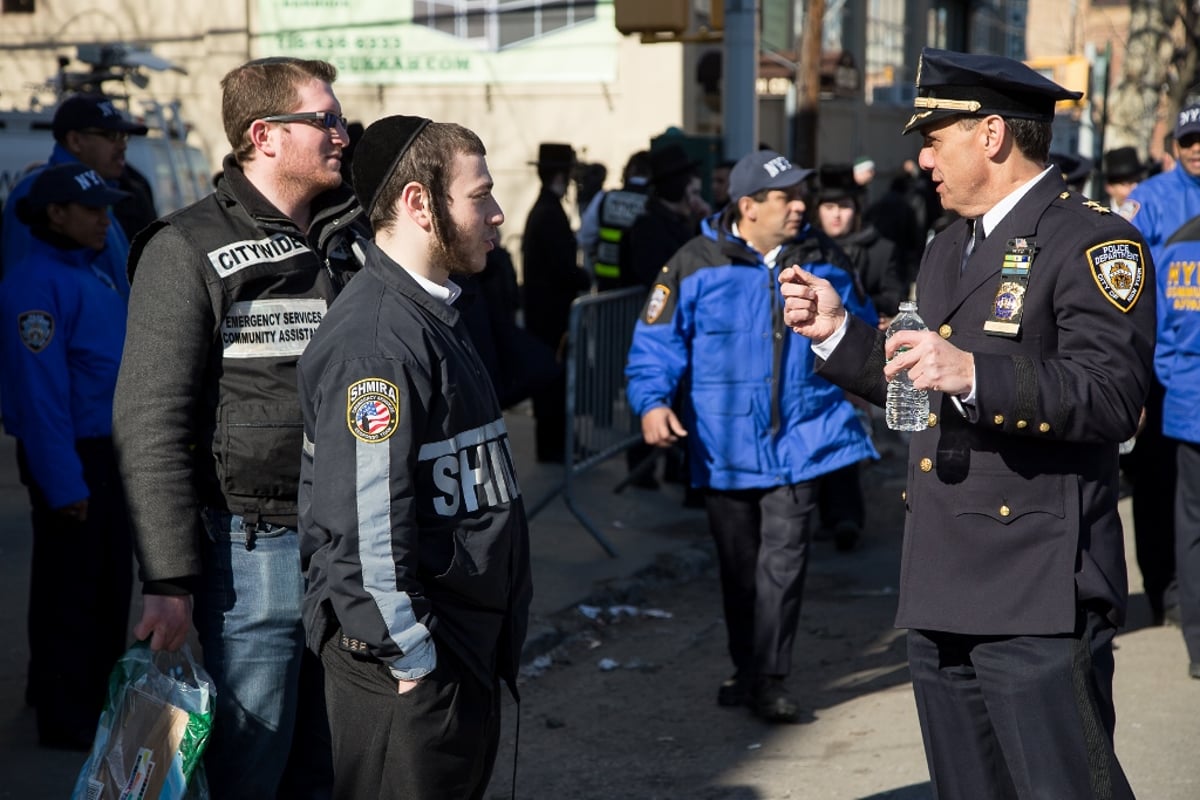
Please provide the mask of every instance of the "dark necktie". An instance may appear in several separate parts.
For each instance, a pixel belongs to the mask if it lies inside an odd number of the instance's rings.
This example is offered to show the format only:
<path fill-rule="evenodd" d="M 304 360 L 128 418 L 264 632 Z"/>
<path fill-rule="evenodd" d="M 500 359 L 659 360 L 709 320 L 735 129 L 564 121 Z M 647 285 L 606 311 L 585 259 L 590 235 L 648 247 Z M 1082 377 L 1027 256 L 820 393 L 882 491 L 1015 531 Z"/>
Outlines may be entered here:
<path fill-rule="evenodd" d="M 960 273 L 964 270 L 968 259 L 971 255 L 982 243 L 985 237 L 983 224 L 981 219 L 968 220 L 971 233 L 966 242 L 963 253 L 962 262 L 960 266 Z"/>

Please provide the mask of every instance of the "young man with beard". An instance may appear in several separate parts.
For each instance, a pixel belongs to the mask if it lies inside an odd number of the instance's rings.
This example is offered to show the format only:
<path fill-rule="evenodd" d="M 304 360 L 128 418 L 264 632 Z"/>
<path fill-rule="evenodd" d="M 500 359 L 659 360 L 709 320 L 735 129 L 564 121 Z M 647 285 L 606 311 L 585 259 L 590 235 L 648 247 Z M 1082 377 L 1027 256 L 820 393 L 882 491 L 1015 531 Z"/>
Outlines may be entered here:
<path fill-rule="evenodd" d="M 116 393 L 114 433 L 129 497 L 144 594 L 144 611 L 133 633 L 157 650 L 180 648 L 194 623 L 217 691 L 216 717 L 205 761 L 214 796 L 225 798 L 303 797 L 317 794 L 331 780 L 317 661 L 300 666 L 305 652 L 300 609 L 303 586 L 296 518 L 302 426 L 295 379 L 296 363 L 334 297 L 359 266 L 351 247 L 368 234 L 352 191 L 343 185 L 340 168 L 347 135 L 341 107 L 331 88 L 337 70 L 327 62 L 284 58 L 251 61 L 223 77 L 222 117 L 231 148 L 213 195 L 158 221 L 136 238 L 129 261 L 133 281 L 127 339 Z"/>
<path fill-rule="evenodd" d="M 482 798 L 498 749 L 500 678 L 513 694 L 531 594 L 527 524 L 504 421 L 492 385 L 454 302 L 460 293 L 451 275 L 481 273 L 503 222 L 479 137 L 461 126 L 393 115 L 367 128 L 353 162 L 354 185 L 375 232 L 361 274 L 333 306 L 298 366 L 305 438 L 300 487 L 302 554 L 309 582 L 303 606 L 308 642 L 325 665 L 327 706 L 333 742 L 336 798 Z"/>

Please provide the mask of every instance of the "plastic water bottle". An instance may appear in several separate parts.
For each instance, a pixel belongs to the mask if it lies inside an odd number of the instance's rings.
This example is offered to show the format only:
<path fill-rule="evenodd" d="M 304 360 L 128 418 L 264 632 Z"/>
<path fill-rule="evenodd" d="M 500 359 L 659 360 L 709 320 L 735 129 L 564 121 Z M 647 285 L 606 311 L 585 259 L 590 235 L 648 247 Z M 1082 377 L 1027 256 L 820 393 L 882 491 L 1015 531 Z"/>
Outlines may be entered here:
<path fill-rule="evenodd" d="M 918 390 L 914 388 L 906 370 L 888 382 L 885 415 L 886 423 L 889 429 L 910 432 L 923 430 L 928 427 L 929 399 L 927 390 Z M 892 320 L 887 329 L 886 337 L 890 338 L 896 331 L 906 330 L 923 331 L 928 329 L 918 313 L 916 303 L 909 301 L 900 302 L 898 313 Z"/>

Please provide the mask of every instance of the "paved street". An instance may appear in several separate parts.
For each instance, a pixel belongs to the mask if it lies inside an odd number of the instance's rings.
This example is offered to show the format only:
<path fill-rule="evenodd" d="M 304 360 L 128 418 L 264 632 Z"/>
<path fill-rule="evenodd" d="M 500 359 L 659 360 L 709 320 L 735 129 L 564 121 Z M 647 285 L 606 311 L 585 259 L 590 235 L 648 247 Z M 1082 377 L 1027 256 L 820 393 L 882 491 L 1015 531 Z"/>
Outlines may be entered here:
<path fill-rule="evenodd" d="M 886 626 L 887 604 L 895 587 L 899 540 L 886 512 L 901 485 L 892 461 L 867 471 L 872 529 L 862 549 L 849 555 L 834 554 L 831 546 L 818 547 L 802 629 L 821 629 L 820 609 L 833 607 L 840 597 L 868 598 L 879 625 L 873 650 L 851 654 L 860 668 L 822 678 L 842 697 L 820 710 L 812 723 L 776 730 L 754 750 L 739 744 L 722 762 L 705 764 L 712 797 L 743 798 L 805 797 L 856 800 L 925 800 L 929 795 L 919 733 L 897 633 Z M 552 640 L 560 613 L 591 594 L 598 581 L 618 581 L 643 569 L 663 553 L 692 552 L 706 544 L 703 512 L 681 508 L 678 487 L 668 486 L 658 493 L 631 489 L 617 496 L 610 491 L 623 472 L 623 459 L 614 459 L 580 482 L 579 502 L 610 538 L 622 557 L 608 559 L 558 499 L 534 520 L 532 532 L 536 593 L 532 636 Z M 1144 598 L 1134 596 L 1129 627 L 1117 639 L 1118 750 L 1138 796 L 1144 800 L 1194 800 L 1200 796 L 1200 767 L 1194 746 L 1200 739 L 1200 682 L 1187 679 L 1185 652 L 1177 629 L 1148 627 Z M 22 702 L 27 653 L 25 631 L 29 542 L 27 499 L 15 476 L 12 440 L 0 439 L 0 631 L 7 645 L 0 658 L 0 798 L 66 798 L 84 756 L 36 748 L 33 713 Z M 521 413 L 508 415 L 526 502 L 539 500 L 560 476 L 553 470 L 532 463 L 532 421 Z M 829 654 L 806 654 L 805 661 L 847 660 L 840 641 L 816 637 L 813 647 L 830 647 Z M 546 712 L 537 708 L 537 681 L 527 687 L 523 718 L 527 727 Z M 742 721 L 710 729 L 713 737 L 736 739 L 748 734 Z M 732 719 L 726 712 L 705 712 L 697 716 L 696 725 L 719 725 Z M 705 682 L 727 670 L 717 661 L 698 667 Z M 521 773 L 526 776 L 554 766 L 522 760 Z M 713 605 L 695 612 L 717 618 L 715 593 L 701 593 Z M 1139 593 L 1141 583 L 1131 558 L 1131 588 Z M 63 658 L 71 658 L 70 645 L 64 642 Z"/>

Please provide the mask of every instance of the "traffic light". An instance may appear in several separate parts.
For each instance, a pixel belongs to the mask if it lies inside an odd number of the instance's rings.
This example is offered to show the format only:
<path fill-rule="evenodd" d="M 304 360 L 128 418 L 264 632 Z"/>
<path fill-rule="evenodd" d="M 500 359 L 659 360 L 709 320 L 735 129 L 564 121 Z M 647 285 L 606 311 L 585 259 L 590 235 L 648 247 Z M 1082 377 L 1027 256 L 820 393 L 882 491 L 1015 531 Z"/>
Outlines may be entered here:
<path fill-rule="evenodd" d="M 615 24 L 618 31 L 624 35 L 639 34 L 669 33 L 679 35 L 689 30 L 691 14 L 690 0 L 614 0 Z"/>

